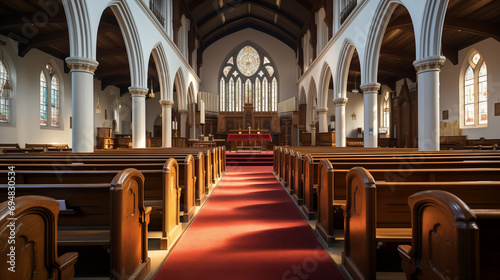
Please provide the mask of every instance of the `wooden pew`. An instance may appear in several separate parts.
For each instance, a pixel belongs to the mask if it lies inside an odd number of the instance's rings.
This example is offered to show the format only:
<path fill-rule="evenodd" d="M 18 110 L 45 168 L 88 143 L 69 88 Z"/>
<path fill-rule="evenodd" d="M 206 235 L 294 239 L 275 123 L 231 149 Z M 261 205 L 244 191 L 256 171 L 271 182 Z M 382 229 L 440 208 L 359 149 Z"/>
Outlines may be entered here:
<path fill-rule="evenodd" d="M 152 207 L 151 220 L 151 229 L 162 230 L 161 249 L 169 249 L 175 242 L 181 234 L 181 220 L 189 220 L 193 218 L 195 213 L 193 163 L 193 157 L 188 155 L 184 164 L 179 165 L 175 159 L 171 158 L 165 163 L 160 165 L 146 166 L 129 161 L 125 166 L 133 166 L 140 169 L 146 180 L 144 193 L 146 206 Z M 16 167 L 16 184 L 77 184 L 86 183 L 93 184 L 111 181 L 120 170 L 108 165 L 93 165 L 89 166 L 78 164 L 44 166 L 35 164 L 32 168 L 36 170 L 22 170 L 23 166 Z M 183 201 L 181 209 L 181 194 Z M 0 174 L 7 172 L 0 170 Z M 186 194 L 182 195 L 183 189 Z M 183 179 L 187 176 L 187 180 Z"/>
<path fill-rule="evenodd" d="M 72 279 L 75 273 L 74 267 L 77 260 L 78 254 L 74 252 L 68 252 L 59 257 L 57 250 L 57 225 L 59 210 L 59 203 L 51 198 L 40 196 L 20 196 L 10 201 L 6 201 L 0 204 L 0 244 L 3 244 L 0 253 L 0 279 L 31 279 L 35 275 L 48 278 L 49 274 L 54 279 Z M 11 216 L 11 212 L 9 208 L 9 202 L 13 203 L 14 211 L 15 215 Z M 11 246 L 14 246 L 15 250 L 11 251 Z"/>
<path fill-rule="evenodd" d="M 335 237 L 333 233 L 335 221 L 334 216 L 335 212 L 345 204 L 347 186 L 346 180 L 349 169 L 334 169 L 328 160 L 322 159 L 320 166 L 321 173 L 318 185 L 318 224 L 316 228 L 321 236 L 330 244 L 334 243 Z M 453 169 L 451 168 L 431 169 L 422 164 L 421 169 L 370 169 L 371 176 L 377 181 L 396 182 L 445 182 L 468 181 L 475 181 L 479 178 L 489 181 L 500 181 L 500 168 L 459 168 Z"/>
<path fill-rule="evenodd" d="M 342 258 L 342 264 L 354 279 L 376 279 L 377 263 L 377 244 L 404 243 L 411 243 L 411 214 L 407 203 L 408 197 L 418 192 L 429 190 L 444 190 L 453 193 L 474 207 L 483 208 L 500 209 L 498 198 L 500 194 L 500 180 L 489 182 L 492 178 L 487 178 L 483 181 L 460 182 L 461 178 L 456 178 L 456 182 L 426 182 L 421 180 L 404 182 L 381 182 L 375 177 L 373 172 L 360 167 L 354 167 L 347 176 L 347 202 L 344 213 L 345 219 L 345 231 L 344 251 Z M 455 176 L 465 172 L 455 172 Z M 392 254 L 396 255 L 395 248 Z M 479 173 L 477 178 L 481 178 Z"/>
<path fill-rule="evenodd" d="M 493 279 L 498 277 L 498 271 L 500 267 L 500 241 L 497 236 L 500 231 L 500 211 L 496 209 L 470 209 L 468 205 L 456 196 L 446 191 L 433 190 L 416 193 L 408 198 L 412 219 L 412 245 L 399 245 L 398 250 L 402 260 L 402 267 L 408 279 L 436 279 L 440 278 L 455 279 Z"/>
<path fill-rule="evenodd" d="M 303 159 L 302 168 L 302 174 L 294 175 L 295 177 L 300 176 L 299 180 L 302 180 L 302 184 L 298 183 L 297 188 L 304 188 L 298 192 L 304 194 L 304 204 L 301 208 L 309 219 L 314 219 L 315 215 L 315 209 L 314 205 L 316 201 L 314 196 L 314 192 L 318 184 L 319 177 L 318 165 L 323 157 L 335 163 L 335 168 L 344 169 L 349 169 L 357 165 L 366 166 L 370 168 L 391 168 L 395 169 L 424 168 L 445 168 L 468 167 L 472 168 L 479 167 L 489 167 L 496 168 L 500 167 L 500 153 L 496 156 L 484 155 L 486 156 L 473 156 L 469 155 L 462 157 L 456 155 L 452 156 L 445 156 L 432 154 L 407 155 L 403 154 L 393 155 L 388 154 L 386 155 L 379 154 L 377 155 L 368 155 L 363 158 L 356 155 L 350 155 L 341 157 L 335 156 L 329 156 L 327 157 L 320 155 L 316 159 L 307 154 Z M 339 188 L 341 192 L 334 192 L 342 197 L 337 199 L 345 199 L 344 179 L 341 178 L 336 180 L 340 182 Z M 297 167 L 299 163 L 294 164 L 295 170 L 294 174 L 298 173 Z M 298 182 L 294 177 L 291 182 Z M 296 155 L 295 162 L 299 158 Z"/>
<path fill-rule="evenodd" d="M 69 145 L 67 144 L 30 144 L 26 143 L 25 146 L 26 149 L 30 149 L 34 151 L 38 150 L 42 150 L 43 152 L 54 151 L 66 151 L 70 150 Z"/>
<path fill-rule="evenodd" d="M 61 210 L 58 221 L 57 239 L 59 252 L 77 251 L 79 255 L 75 269 L 77 275 L 107 275 L 114 279 L 144 279 L 150 269 L 147 240 L 149 217 L 152 208 L 146 208 L 144 204 L 144 176 L 137 170 L 129 168 L 120 172 L 111 180 L 106 183 L 103 179 L 97 184 L 68 184 L 64 183 L 36 184 L 24 184 L 19 181 L 16 185 L 16 196 L 37 194 L 64 201 L 67 210 Z M 2 193 L 7 189 L 7 185 L 0 185 Z M 16 179 L 23 176 L 16 171 Z"/>

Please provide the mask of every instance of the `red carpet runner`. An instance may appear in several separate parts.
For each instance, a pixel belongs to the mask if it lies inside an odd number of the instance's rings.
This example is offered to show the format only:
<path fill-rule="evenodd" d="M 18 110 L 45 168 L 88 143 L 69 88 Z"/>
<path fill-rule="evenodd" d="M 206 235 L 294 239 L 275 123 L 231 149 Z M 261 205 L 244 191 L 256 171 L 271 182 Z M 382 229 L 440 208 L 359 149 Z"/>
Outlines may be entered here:
<path fill-rule="evenodd" d="M 154 279 L 173 279 L 177 280 L 188 279 L 226 279 L 237 280 L 250 279 L 254 280 L 267 279 L 297 280 L 302 279 L 343 279 L 335 264 L 321 246 L 307 223 L 272 174 L 272 166 L 228 166 L 226 174 L 189 228 L 184 234 Z"/>

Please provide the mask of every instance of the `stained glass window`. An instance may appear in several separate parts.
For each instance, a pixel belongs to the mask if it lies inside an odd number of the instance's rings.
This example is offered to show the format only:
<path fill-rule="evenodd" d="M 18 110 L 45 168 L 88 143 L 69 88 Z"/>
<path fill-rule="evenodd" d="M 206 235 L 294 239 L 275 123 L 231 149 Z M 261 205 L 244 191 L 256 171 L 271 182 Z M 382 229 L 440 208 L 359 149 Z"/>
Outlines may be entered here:
<path fill-rule="evenodd" d="M 229 73 L 232 68 L 231 66 L 228 66 L 224 68 L 224 76 L 227 77 Z"/>
<path fill-rule="evenodd" d="M 267 70 L 270 76 L 273 76 L 274 72 L 274 68 L 271 66 L 265 66 L 265 67 Z"/>
<path fill-rule="evenodd" d="M 263 104 L 262 102 L 263 110 L 264 111 L 270 111 L 269 108 L 269 84 L 266 76 L 263 80 L 262 85 L 262 96 Z"/>
<path fill-rule="evenodd" d="M 225 83 L 224 78 L 221 78 L 220 83 L 220 109 L 221 111 L 225 111 Z"/>
<path fill-rule="evenodd" d="M 479 82 L 478 101 L 479 105 L 479 125 L 483 125 L 488 123 L 487 106 L 487 71 L 486 64 L 484 61 L 480 69 L 479 74 L 478 80 Z"/>
<path fill-rule="evenodd" d="M 251 79 L 247 79 L 245 83 L 245 103 L 253 103 L 252 88 L 252 82 L 249 80 Z"/>
<path fill-rule="evenodd" d="M 242 48 L 238 54 L 237 59 L 237 65 L 239 70 L 243 75 L 247 76 L 251 76 L 256 73 L 260 65 L 260 58 L 258 53 L 253 47 L 249 46 L 244 46 L 246 47 Z"/>
<path fill-rule="evenodd" d="M 219 91 L 221 103 L 220 108 L 221 111 L 242 111 L 243 105 L 247 103 L 253 104 L 255 111 L 277 111 L 277 102 L 279 93 L 277 84 L 278 84 L 276 68 L 272 63 L 268 56 L 263 55 L 263 52 L 250 45 L 247 45 L 242 48 L 234 49 L 222 66 L 219 78 L 220 78 Z"/>
<path fill-rule="evenodd" d="M 234 85 L 234 81 L 233 78 L 231 78 L 229 83 L 228 100 L 229 105 L 228 106 L 228 110 L 230 111 L 234 111 L 235 109 L 234 103 L 235 103 Z"/>
<path fill-rule="evenodd" d="M 0 123 L 5 123 L 9 121 L 9 106 L 10 100 L 9 96 L 7 96 L 3 95 L 0 99 Z M 8 79 L 8 73 L 6 68 L 3 62 L 1 60 L 0 62 L 0 87 L 3 87 Z"/>
<path fill-rule="evenodd" d="M 256 78 L 255 83 L 255 111 L 262 111 L 262 103 L 261 88 L 261 84 L 258 78 Z"/>
<path fill-rule="evenodd" d="M 59 125 L 59 96 L 59 83 L 57 78 L 58 77 L 54 75 L 51 80 L 51 126 L 56 127 L 60 126 Z"/>
<path fill-rule="evenodd" d="M 389 101 L 389 97 L 390 93 L 388 92 L 386 92 L 384 96 L 383 114 L 383 127 L 385 128 L 389 128 L 390 126 L 390 114 Z"/>
<path fill-rule="evenodd" d="M 236 106 L 235 111 L 241 111 L 242 109 L 242 85 L 241 78 L 238 78 L 237 82 L 236 83 L 235 93 L 236 99 Z"/>
<path fill-rule="evenodd" d="M 47 84 L 45 76 L 43 72 L 43 70 L 40 74 L 40 125 L 42 126 L 46 126 L 47 124 Z"/>
<path fill-rule="evenodd" d="M 480 54 L 478 53 L 477 53 L 473 56 L 472 60 L 472 64 L 473 62 L 474 66 L 478 64 L 478 63 L 481 58 Z"/>
<path fill-rule="evenodd" d="M 474 53 L 464 74 L 464 86 L 463 103 L 463 125 L 471 127 L 488 125 L 488 113 L 487 106 L 488 108 L 487 69 L 486 64 L 479 53 Z"/>
<path fill-rule="evenodd" d="M 277 80 L 275 77 L 272 81 L 272 92 L 271 97 L 272 111 L 277 111 L 277 99 L 278 85 Z"/>

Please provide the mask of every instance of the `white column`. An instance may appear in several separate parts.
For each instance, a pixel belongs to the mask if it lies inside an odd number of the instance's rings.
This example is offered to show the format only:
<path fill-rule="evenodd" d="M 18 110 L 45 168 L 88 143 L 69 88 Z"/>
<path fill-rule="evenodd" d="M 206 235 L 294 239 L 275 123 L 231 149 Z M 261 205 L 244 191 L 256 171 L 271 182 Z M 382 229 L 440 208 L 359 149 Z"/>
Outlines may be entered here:
<path fill-rule="evenodd" d="M 160 100 L 159 102 L 162 108 L 162 147 L 172 147 L 172 107 L 174 103 L 173 101 L 167 100 Z"/>
<path fill-rule="evenodd" d="M 146 109 L 145 98 L 148 91 L 148 88 L 143 88 L 129 87 L 129 91 L 132 97 L 132 142 L 133 148 L 146 148 Z"/>
<path fill-rule="evenodd" d="M 93 152 L 94 150 L 94 96 L 94 73 L 98 65 L 97 61 L 91 59 L 74 57 L 67 57 L 66 61 L 71 73 L 72 89 L 72 152 Z"/>
<path fill-rule="evenodd" d="M 345 112 L 346 106 L 348 99 L 346 98 L 341 97 L 341 98 L 334 99 L 333 101 L 335 105 L 335 137 L 336 147 L 346 147 L 346 125 Z"/>
<path fill-rule="evenodd" d="M 439 79 L 440 71 L 445 61 L 445 57 L 441 56 L 435 56 L 417 60 L 413 63 L 417 72 L 418 90 L 418 147 L 420 151 L 436 151 L 440 150 L 440 138 L 439 95 Z"/>
<path fill-rule="evenodd" d="M 364 147 L 378 147 L 378 108 L 377 103 L 378 91 L 380 88 L 380 84 L 376 83 L 372 84 L 366 84 L 359 87 L 363 90 L 364 108 Z"/>
<path fill-rule="evenodd" d="M 316 129 L 315 122 L 313 122 L 310 124 L 311 130 L 311 146 L 316 146 Z"/>
<path fill-rule="evenodd" d="M 319 120 L 319 131 L 320 133 L 324 132 L 328 132 L 328 122 L 327 118 L 328 108 L 319 108 L 321 109 L 317 109 Z"/>
<path fill-rule="evenodd" d="M 180 113 L 180 118 L 178 126 L 178 128 L 180 131 L 180 137 L 186 137 L 186 125 L 188 110 L 178 110 L 179 115 Z"/>

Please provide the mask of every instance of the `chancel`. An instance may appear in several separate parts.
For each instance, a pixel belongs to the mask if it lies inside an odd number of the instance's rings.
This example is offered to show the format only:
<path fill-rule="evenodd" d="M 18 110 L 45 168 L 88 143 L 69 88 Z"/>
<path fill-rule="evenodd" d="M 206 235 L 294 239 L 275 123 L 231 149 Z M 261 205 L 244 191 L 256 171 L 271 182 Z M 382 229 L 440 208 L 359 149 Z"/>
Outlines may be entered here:
<path fill-rule="evenodd" d="M 495 279 L 500 268 L 499 218 L 500 176 L 500 85 L 496 76 L 500 72 L 498 19 L 500 15 L 500 1 L 435 0 L 247 0 L 243 1 L 155 0 L 16 0 L 0 0 L 0 215 L 0 243 L 11 245 L 0 248 L 0 279 L 226 279 Z"/>

